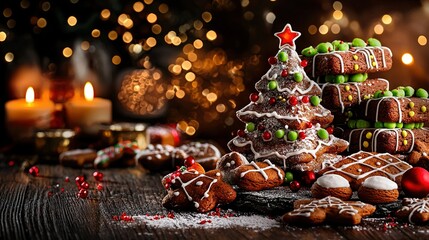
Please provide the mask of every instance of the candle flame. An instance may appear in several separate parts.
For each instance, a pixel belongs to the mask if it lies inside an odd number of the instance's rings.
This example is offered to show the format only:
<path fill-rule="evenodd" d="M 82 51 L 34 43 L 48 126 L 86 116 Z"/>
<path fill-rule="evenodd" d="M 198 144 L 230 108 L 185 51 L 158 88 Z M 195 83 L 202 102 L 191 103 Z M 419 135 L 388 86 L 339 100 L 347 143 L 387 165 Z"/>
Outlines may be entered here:
<path fill-rule="evenodd" d="M 29 87 L 26 92 L 25 98 L 27 103 L 33 103 L 35 98 L 35 93 L 33 88 L 31 87 Z"/>
<path fill-rule="evenodd" d="M 94 98 L 94 90 L 92 84 L 90 82 L 86 82 L 86 83 L 84 87 L 84 96 L 87 101 L 92 101 Z"/>

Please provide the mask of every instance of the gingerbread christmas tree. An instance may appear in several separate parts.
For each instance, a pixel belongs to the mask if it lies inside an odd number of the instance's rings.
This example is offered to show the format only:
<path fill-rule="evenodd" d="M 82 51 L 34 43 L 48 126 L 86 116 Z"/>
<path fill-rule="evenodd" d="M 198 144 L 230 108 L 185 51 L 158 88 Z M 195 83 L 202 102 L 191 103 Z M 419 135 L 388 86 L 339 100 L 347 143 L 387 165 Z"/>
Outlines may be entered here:
<path fill-rule="evenodd" d="M 317 170 L 322 165 L 320 156 L 326 153 L 338 153 L 344 151 L 349 144 L 345 141 L 332 136 L 332 127 L 328 127 L 333 120 L 332 113 L 320 104 L 321 89 L 314 81 L 310 80 L 303 69 L 308 61 L 301 60 L 295 49 L 294 41 L 301 34 L 292 30 L 288 23 L 282 31 L 275 34 L 280 40 L 279 52 L 268 60 L 271 66 L 267 73 L 254 85 L 258 92 L 250 95 L 250 103 L 242 109 L 237 112 L 237 117 L 246 124 L 245 130 L 237 130 L 237 136 L 228 143 L 230 150 L 240 152 L 250 160 L 261 161 L 267 159 L 285 168 L 312 170 Z"/>

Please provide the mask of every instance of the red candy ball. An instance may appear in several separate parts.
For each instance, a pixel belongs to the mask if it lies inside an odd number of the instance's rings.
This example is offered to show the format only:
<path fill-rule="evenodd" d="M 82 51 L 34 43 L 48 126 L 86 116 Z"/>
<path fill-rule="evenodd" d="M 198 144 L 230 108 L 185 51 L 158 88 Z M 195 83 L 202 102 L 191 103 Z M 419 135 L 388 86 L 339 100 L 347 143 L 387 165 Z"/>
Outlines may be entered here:
<path fill-rule="evenodd" d="M 302 140 L 306 138 L 305 132 L 299 132 L 298 136 L 300 137 L 298 138 Z"/>
<path fill-rule="evenodd" d="M 311 99 L 307 96 L 303 96 L 301 100 L 303 103 L 308 103 L 310 100 Z"/>
<path fill-rule="evenodd" d="M 262 138 L 267 141 L 271 139 L 272 137 L 271 133 L 269 131 L 265 131 L 262 135 Z"/>
<path fill-rule="evenodd" d="M 274 105 L 276 103 L 276 99 L 273 97 L 272 96 L 269 100 L 269 104 L 272 105 Z"/>
<path fill-rule="evenodd" d="M 333 134 L 334 130 L 333 127 L 327 127 L 326 129 L 329 134 Z"/>
<path fill-rule="evenodd" d="M 283 69 L 281 73 L 282 78 L 283 77 L 287 77 L 288 75 L 288 70 L 287 69 Z"/>
<path fill-rule="evenodd" d="M 184 164 L 186 167 L 190 167 L 195 164 L 195 160 L 194 157 L 190 156 L 189 156 L 185 159 Z"/>
<path fill-rule="evenodd" d="M 82 190 L 83 189 L 88 189 L 89 188 L 89 184 L 86 182 L 82 182 L 80 186 Z"/>
<path fill-rule="evenodd" d="M 405 172 L 402 177 L 401 183 L 402 189 L 406 195 L 407 197 L 420 198 L 426 197 L 429 193 L 429 173 L 426 169 L 419 167 L 413 167 Z"/>
<path fill-rule="evenodd" d="M 241 129 L 237 130 L 237 135 L 240 137 L 244 137 L 245 135 L 245 131 Z"/>
<path fill-rule="evenodd" d="M 306 126 L 307 125 L 306 127 L 308 128 L 312 128 L 312 126 L 313 126 L 311 122 L 307 122 Z"/>
<path fill-rule="evenodd" d="M 302 177 L 302 179 L 305 185 L 310 186 L 313 184 L 316 179 L 316 176 L 314 172 L 312 171 L 304 171 Z"/>
<path fill-rule="evenodd" d="M 93 173 L 93 176 L 96 181 L 102 181 L 104 174 L 100 172 L 97 172 L 97 171 Z"/>
<path fill-rule="evenodd" d="M 39 168 L 36 166 L 32 166 L 28 171 L 28 173 L 35 177 L 39 175 Z"/>
<path fill-rule="evenodd" d="M 85 181 L 84 176 L 79 176 L 75 178 L 75 179 L 76 184 L 79 188 L 81 184 Z"/>
<path fill-rule="evenodd" d="M 308 61 L 304 59 L 304 60 L 301 61 L 301 65 L 302 67 L 306 67 L 308 65 Z"/>
<path fill-rule="evenodd" d="M 289 186 L 291 190 L 291 191 L 296 192 L 301 188 L 301 186 L 299 182 L 295 180 L 291 182 L 290 182 Z"/>
<path fill-rule="evenodd" d="M 269 57 L 268 60 L 269 64 L 271 64 L 272 65 L 277 63 L 277 59 L 274 57 Z"/>
<path fill-rule="evenodd" d="M 88 191 L 85 189 L 80 189 L 78 193 L 78 197 L 81 198 L 85 199 L 86 198 L 88 197 Z"/>
<path fill-rule="evenodd" d="M 99 191 L 103 190 L 103 185 L 99 183 L 98 185 L 97 183 L 97 190 Z"/>
<path fill-rule="evenodd" d="M 258 93 L 251 93 L 249 99 L 253 102 L 257 102 L 259 100 L 259 96 Z"/>
<path fill-rule="evenodd" d="M 291 96 L 289 99 L 289 103 L 293 106 L 297 105 L 298 104 L 298 100 L 295 96 Z"/>

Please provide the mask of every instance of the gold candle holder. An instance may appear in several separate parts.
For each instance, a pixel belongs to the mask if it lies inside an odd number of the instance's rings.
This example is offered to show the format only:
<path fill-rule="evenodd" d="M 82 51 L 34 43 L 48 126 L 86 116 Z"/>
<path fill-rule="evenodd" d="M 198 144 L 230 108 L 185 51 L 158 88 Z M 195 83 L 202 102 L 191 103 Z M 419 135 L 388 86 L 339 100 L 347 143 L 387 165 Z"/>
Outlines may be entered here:
<path fill-rule="evenodd" d="M 135 141 L 140 149 L 144 149 L 147 147 L 149 139 L 147 133 L 147 125 L 142 123 L 129 123 L 125 122 L 123 123 L 118 123 L 107 125 L 102 125 L 101 129 L 102 144 L 108 146 L 113 145 L 121 141 L 125 141 L 127 140 L 131 141 Z"/>
<path fill-rule="evenodd" d="M 58 155 L 64 152 L 69 150 L 73 140 L 76 134 L 74 130 L 68 129 L 50 129 L 46 130 L 40 130 L 35 132 L 35 149 L 39 155 L 44 157 L 49 160 L 54 159 L 58 160 Z"/>

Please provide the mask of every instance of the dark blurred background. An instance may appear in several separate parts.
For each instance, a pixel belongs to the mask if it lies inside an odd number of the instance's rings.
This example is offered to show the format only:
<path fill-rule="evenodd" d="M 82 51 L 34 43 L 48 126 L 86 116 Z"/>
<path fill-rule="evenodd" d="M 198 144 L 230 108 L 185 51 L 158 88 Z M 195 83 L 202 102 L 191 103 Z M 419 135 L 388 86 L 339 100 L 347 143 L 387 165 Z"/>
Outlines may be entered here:
<path fill-rule="evenodd" d="M 111 99 L 114 103 L 114 120 L 156 123 L 178 123 L 178 127 L 187 135 L 193 138 L 214 139 L 224 146 L 231 137 L 232 131 L 244 125 L 235 118 L 235 111 L 247 104 L 249 94 L 254 91 L 254 84 L 269 68 L 266 59 L 278 51 L 278 40 L 272 34 L 281 30 L 286 23 L 291 23 L 293 30 L 303 33 L 296 43 L 299 52 L 307 46 L 337 39 L 350 41 L 355 37 L 366 39 L 370 37 L 378 38 L 384 46 L 390 47 L 394 55 L 394 66 L 389 72 L 376 74 L 391 81 L 391 88 L 401 85 L 429 88 L 429 78 L 424 70 L 429 69 L 429 53 L 427 41 L 429 34 L 429 0 L 316 1 L 250 0 L 178 0 L 170 1 L 142 0 L 1 0 L 0 16 L 0 108 L 1 144 L 8 142 L 5 131 L 4 106 L 6 100 L 23 97 L 28 86 L 33 85 L 39 98 L 46 90 L 53 101 L 65 101 L 73 95 L 73 88 L 82 86 L 85 81 L 93 82 L 97 96 Z"/>

